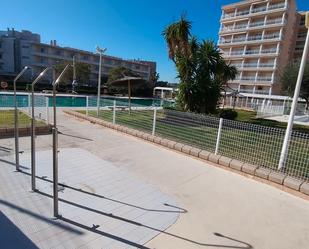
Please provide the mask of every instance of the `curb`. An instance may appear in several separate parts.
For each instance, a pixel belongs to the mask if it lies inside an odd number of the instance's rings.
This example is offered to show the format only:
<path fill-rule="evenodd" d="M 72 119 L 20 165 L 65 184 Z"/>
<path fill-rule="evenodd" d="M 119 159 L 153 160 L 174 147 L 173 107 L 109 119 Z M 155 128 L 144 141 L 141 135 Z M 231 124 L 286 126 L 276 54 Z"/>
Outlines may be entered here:
<path fill-rule="evenodd" d="M 188 155 L 226 167 L 233 169 L 233 170 L 241 172 L 284 186 L 302 193 L 309 196 L 309 182 L 286 175 L 283 173 L 254 165 L 224 156 L 219 155 L 215 155 L 214 153 L 174 141 L 156 136 L 137 130 L 123 126 L 104 121 L 98 118 L 86 116 L 86 114 L 79 113 L 75 111 L 69 110 L 63 110 L 63 112 L 67 114 L 75 117 L 81 119 L 89 121 L 92 123 L 104 126 L 133 136 L 162 146 L 182 153 L 183 154 Z"/>

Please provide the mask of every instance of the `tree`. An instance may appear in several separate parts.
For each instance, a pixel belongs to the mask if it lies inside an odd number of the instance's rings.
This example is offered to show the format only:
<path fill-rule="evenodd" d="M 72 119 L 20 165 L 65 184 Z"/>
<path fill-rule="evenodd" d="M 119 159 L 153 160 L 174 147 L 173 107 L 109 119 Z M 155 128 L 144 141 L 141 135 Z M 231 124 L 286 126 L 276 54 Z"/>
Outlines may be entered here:
<path fill-rule="evenodd" d="M 201 113 L 213 113 L 217 110 L 217 105 L 221 95 L 221 89 L 228 80 L 234 79 L 237 73 L 236 68 L 228 64 L 224 61 L 218 48 L 213 41 L 207 41 L 203 40 L 199 42 L 196 37 L 191 35 L 191 22 L 188 21 L 182 16 L 179 21 L 166 27 L 163 34 L 167 44 L 169 53 L 169 58 L 172 59 L 175 64 L 179 80 L 180 78 L 179 91 L 177 98 L 177 103 L 183 110 Z"/>
<path fill-rule="evenodd" d="M 283 93 L 288 95 L 292 97 L 294 94 L 294 92 L 298 75 L 300 64 L 299 62 L 295 63 L 292 63 L 286 66 L 281 76 L 282 85 L 282 89 L 281 89 Z M 309 62 L 306 63 L 306 64 L 301 86 L 299 97 L 303 98 L 306 102 L 306 110 L 309 110 Z"/>
<path fill-rule="evenodd" d="M 91 68 L 89 64 L 78 62 L 75 63 L 76 69 L 76 79 L 79 84 L 82 84 L 89 83 L 90 79 Z M 61 84 L 65 85 L 66 87 L 71 86 L 71 85 L 73 81 L 73 67 L 69 67 L 68 70 L 63 77 L 60 83 Z M 67 61 L 63 61 L 55 65 L 55 70 L 57 75 L 59 75 L 65 67 L 67 64 L 71 64 L 72 63 Z"/>

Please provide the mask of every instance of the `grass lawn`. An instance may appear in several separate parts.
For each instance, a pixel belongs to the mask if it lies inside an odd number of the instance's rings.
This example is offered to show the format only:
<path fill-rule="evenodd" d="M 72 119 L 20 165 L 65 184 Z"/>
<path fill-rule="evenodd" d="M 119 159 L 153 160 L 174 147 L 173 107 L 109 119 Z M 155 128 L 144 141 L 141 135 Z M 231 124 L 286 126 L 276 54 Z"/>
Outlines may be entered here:
<path fill-rule="evenodd" d="M 260 118 L 256 118 L 256 112 L 252 111 L 240 110 L 236 110 L 238 114 L 237 118 L 235 119 L 238 121 L 246 122 L 254 124 L 266 126 L 270 127 L 286 129 L 288 123 L 265 119 Z M 309 126 L 305 126 L 297 124 L 294 124 L 293 126 L 293 130 L 296 131 L 305 133 L 309 133 Z"/>
<path fill-rule="evenodd" d="M 14 110 L 0 110 L 0 128 L 13 128 L 14 126 Z M 31 121 L 30 117 L 26 114 L 22 112 L 18 112 L 19 128 L 28 127 L 31 125 Z M 36 121 L 36 125 L 39 126 L 44 126 L 45 124 L 45 123 L 40 121 Z"/>
<path fill-rule="evenodd" d="M 260 127 L 251 130 L 252 125 L 244 123 L 242 128 L 238 123 L 237 127 L 231 123 L 227 122 L 223 127 L 221 136 L 221 140 L 218 154 L 223 155 L 250 163 L 266 167 L 277 168 L 284 136 L 284 130 L 279 132 L 271 128 L 259 129 Z M 191 119 L 189 116 L 185 118 L 177 112 L 166 112 L 158 111 L 156 123 L 156 135 L 206 150 L 214 152 L 217 137 L 218 121 L 212 118 Z M 290 174 L 309 179 L 309 146 L 307 137 L 292 138 L 287 165 L 287 170 Z M 153 111 L 149 110 L 132 111 L 131 115 L 126 111 L 117 111 L 115 123 L 146 132 L 151 133 L 152 127 Z M 100 118 L 106 121 L 112 122 L 112 111 L 100 111 Z M 255 114 L 247 111 L 238 116 L 238 120 L 250 120 Z M 90 111 L 88 115 L 96 116 L 96 111 Z M 82 114 L 86 111 L 80 111 Z"/>

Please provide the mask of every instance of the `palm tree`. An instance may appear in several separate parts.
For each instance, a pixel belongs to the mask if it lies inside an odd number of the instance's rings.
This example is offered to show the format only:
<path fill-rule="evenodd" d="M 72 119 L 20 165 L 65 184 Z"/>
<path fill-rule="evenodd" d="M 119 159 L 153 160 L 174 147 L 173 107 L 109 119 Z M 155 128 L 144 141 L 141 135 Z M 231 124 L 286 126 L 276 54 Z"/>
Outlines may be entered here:
<path fill-rule="evenodd" d="M 181 53 L 183 55 L 189 56 L 190 52 L 189 43 L 191 35 L 191 22 L 185 19 L 184 15 L 182 15 L 179 21 L 171 24 L 167 26 L 163 32 L 163 35 L 168 46 L 168 52 L 169 58 L 175 62 L 176 62 L 176 58 L 175 58 L 177 53 Z"/>

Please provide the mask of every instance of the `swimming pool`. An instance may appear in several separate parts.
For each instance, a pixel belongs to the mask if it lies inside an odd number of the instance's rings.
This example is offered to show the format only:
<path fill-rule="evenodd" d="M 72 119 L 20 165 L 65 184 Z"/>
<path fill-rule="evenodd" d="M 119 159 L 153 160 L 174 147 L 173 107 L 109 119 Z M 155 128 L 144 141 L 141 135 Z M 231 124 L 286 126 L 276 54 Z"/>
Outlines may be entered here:
<path fill-rule="evenodd" d="M 88 106 L 97 106 L 97 97 L 92 95 L 93 96 L 89 96 L 83 95 L 84 96 L 68 95 L 58 95 L 56 99 L 56 103 L 57 107 L 86 107 L 88 96 Z M 172 101 L 156 99 L 148 98 L 131 98 L 131 105 L 136 107 L 141 106 L 170 106 L 175 103 Z M 107 106 L 112 106 L 115 99 L 118 106 L 128 106 L 128 98 L 120 97 L 102 96 L 100 101 L 102 107 Z M 51 95 L 37 94 L 35 96 L 35 106 L 46 106 L 48 100 L 48 106 L 52 106 L 53 100 Z M 12 93 L 0 93 L 0 107 L 14 107 L 14 99 Z M 17 93 L 17 102 L 19 107 L 25 107 L 29 106 L 30 96 L 28 93 Z"/>

